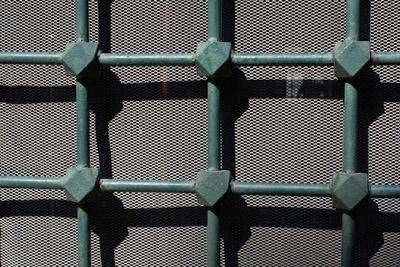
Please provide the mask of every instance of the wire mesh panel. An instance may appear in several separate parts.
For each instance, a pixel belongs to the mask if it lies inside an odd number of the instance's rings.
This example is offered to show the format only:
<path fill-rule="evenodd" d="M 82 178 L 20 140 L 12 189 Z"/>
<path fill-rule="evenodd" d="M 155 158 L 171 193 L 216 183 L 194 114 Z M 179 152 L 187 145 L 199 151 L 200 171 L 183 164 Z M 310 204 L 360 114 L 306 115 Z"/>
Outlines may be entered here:
<path fill-rule="evenodd" d="M 333 173 L 343 169 L 343 83 L 335 78 L 332 67 L 236 67 L 221 89 L 222 169 L 231 170 L 236 181 L 318 183 L 327 183 Z M 103 67 L 100 78 L 90 82 L 89 89 L 91 166 L 100 168 L 103 177 L 117 179 L 194 179 L 198 170 L 207 168 L 207 108 L 206 81 L 197 77 L 195 67 Z M 104 193 L 96 206 L 90 209 L 92 233 L 92 265 L 100 266 L 206 266 L 206 209 L 198 205 L 193 194 L 130 193 Z M 64 176 L 67 167 L 75 166 L 76 136 L 74 79 L 65 75 L 61 66 L 0 65 L 0 175 Z M 221 248 L 222 263 L 227 266 L 340 266 L 340 212 L 335 210 L 329 198 L 270 196 L 234 196 L 222 212 L 221 233 L 223 244 Z M 345 38 L 345 1 L 322 1 L 316 6 L 315 1 L 303 0 L 290 3 L 282 1 L 225 1 L 223 3 L 222 40 L 232 42 L 235 52 L 330 52 L 334 42 Z M 207 40 L 207 1 L 144 1 L 90 1 L 90 40 L 99 42 L 102 52 L 129 53 L 195 52 L 197 42 Z M 16 189 L 0 189 L 1 239 L 1 266 L 77 266 L 76 214 L 73 203 L 67 202 L 62 192 L 55 191 Z M 358 163 L 360 171 L 369 173 L 371 183 L 396 184 L 400 173 L 399 100 L 398 82 L 399 66 L 374 66 L 360 87 L 360 149 Z M 67 1 L 54 3 L 37 1 L 24 4 L 8 0 L 2 0 L 0 32 L 4 37 L 0 45 L 0 51 L 62 51 L 66 43 L 74 40 L 74 3 Z M 358 210 L 355 263 L 360 266 L 395 266 L 399 259 L 398 234 L 399 230 L 398 199 L 384 200 L 370 200 Z M 362 39 L 371 41 L 372 51 L 399 51 L 397 17 L 400 5 L 397 1 L 390 1 L 384 5 L 364 0 L 362 8 Z"/>

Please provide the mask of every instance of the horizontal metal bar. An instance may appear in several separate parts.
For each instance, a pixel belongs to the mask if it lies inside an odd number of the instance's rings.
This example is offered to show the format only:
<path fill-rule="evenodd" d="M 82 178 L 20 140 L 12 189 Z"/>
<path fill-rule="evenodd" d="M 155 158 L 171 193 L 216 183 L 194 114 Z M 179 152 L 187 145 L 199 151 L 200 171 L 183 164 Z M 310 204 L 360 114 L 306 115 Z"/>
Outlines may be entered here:
<path fill-rule="evenodd" d="M 369 192 L 369 193 L 371 197 L 382 198 L 399 198 L 400 196 L 400 185 L 370 185 Z"/>
<path fill-rule="evenodd" d="M 259 182 L 255 183 L 247 182 L 233 182 L 231 185 L 231 189 L 233 193 L 239 194 L 254 195 L 276 195 L 311 196 L 331 196 L 328 184 L 294 184 L 272 183 L 265 183 Z M 400 185 L 370 185 L 369 193 L 370 197 L 377 198 L 400 198 Z"/>
<path fill-rule="evenodd" d="M 257 195 L 282 195 L 305 196 L 331 196 L 328 184 L 302 184 L 250 182 L 231 182 L 231 191 L 236 194 Z M 185 180 L 187 181 L 161 180 L 128 180 L 100 179 L 100 187 L 102 191 L 148 192 L 164 192 L 187 193 L 195 193 L 195 181 Z M 28 188 L 49 189 L 63 189 L 62 177 L 47 177 L 25 176 L 0 176 L 0 187 Z M 400 198 L 400 185 L 370 185 L 370 197 L 381 198 Z"/>
<path fill-rule="evenodd" d="M 241 53 L 239 54 L 232 54 L 232 60 L 233 64 L 237 65 L 246 66 L 254 66 L 277 65 L 291 65 L 295 66 L 314 65 L 333 65 L 333 58 L 331 53 L 267 53 L 263 54 L 251 53 Z"/>
<path fill-rule="evenodd" d="M 41 64 L 58 65 L 62 64 L 62 53 L 56 53 L 34 52 L 0 52 L 0 64 Z"/>
<path fill-rule="evenodd" d="M 326 66 L 333 65 L 332 53 L 258 53 L 240 53 L 232 55 L 232 61 L 234 65 L 249 66 L 288 65 L 296 66 L 313 65 L 317 65 Z M 164 66 L 168 65 L 173 66 L 191 66 L 195 65 L 195 53 L 145 54 L 120 54 L 102 53 L 99 57 L 100 64 L 114 66 Z M 56 52 L 0 52 L 0 64 L 37 64 L 62 65 L 62 53 Z M 371 52 L 372 65 L 400 65 L 400 52 Z"/>
<path fill-rule="evenodd" d="M 372 52 L 371 55 L 371 57 L 373 65 L 399 65 L 400 63 L 400 52 Z"/>
<path fill-rule="evenodd" d="M 252 182 L 231 182 L 231 188 L 232 192 L 237 194 L 256 195 L 281 195 L 304 196 L 331 196 L 328 184 L 296 184 L 274 183 Z"/>
<path fill-rule="evenodd" d="M 161 180 L 123 180 L 105 179 L 101 179 L 100 183 L 100 187 L 102 191 L 112 191 L 135 192 L 162 192 L 185 193 L 194 193 L 194 181 L 183 181 Z"/>
<path fill-rule="evenodd" d="M 100 55 L 99 60 L 100 64 L 104 65 L 119 66 L 174 66 L 193 66 L 195 63 L 194 58 L 196 54 L 187 53 L 165 54 L 114 54 L 104 53 Z"/>
<path fill-rule="evenodd" d="M 51 189 L 63 189 L 62 178 L 63 177 L 38 177 L 16 176 L 0 176 L 0 187 L 24 188 L 28 188 Z"/>

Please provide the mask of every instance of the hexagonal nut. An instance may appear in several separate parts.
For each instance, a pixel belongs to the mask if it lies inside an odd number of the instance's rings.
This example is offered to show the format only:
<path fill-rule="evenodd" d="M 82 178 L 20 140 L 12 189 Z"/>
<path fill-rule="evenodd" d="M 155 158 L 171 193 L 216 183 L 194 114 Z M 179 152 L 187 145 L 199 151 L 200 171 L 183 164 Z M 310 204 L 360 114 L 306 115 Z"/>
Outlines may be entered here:
<path fill-rule="evenodd" d="M 348 40 L 341 42 L 336 42 L 335 45 L 333 55 L 334 53 L 334 58 L 335 76 L 345 78 L 350 78 L 355 76 L 361 72 L 370 60 L 370 43 L 367 41 L 357 41 Z"/>
<path fill-rule="evenodd" d="M 75 42 L 73 43 L 67 43 L 67 44 L 62 57 L 64 69 L 68 75 L 72 76 L 87 77 L 96 77 L 100 72 L 100 65 L 98 61 L 98 50 L 99 44 L 91 42 Z"/>
<path fill-rule="evenodd" d="M 224 170 L 219 171 L 201 171 L 197 173 L 195 185 L 195 190 L 198 200 L 200 204 L 212 207 L 212 206 L 216 205 L 219 200 L 227 193 L 230 186 L 230 182 L 231 176 L 230 171 Z"/>
<path fill-rule="evenodd" d="M 209 42 L 200 42 L 197 47 L 195 62 L 197 70 L 197 74 L 200 76 L 215 77 L 226 77 L 230 75 L 231 71 L 231 63 L 230 59 L 231 55 L 231 43 L 226 42 L 207 41 Z"/>
<path fill-rule="evenodd" d="M 338 174 L 334 174 L 332 180 L 330 184 L 330 188 L 332 195 L 333 207 L 344 210 L 351 210 L 355 208 L 368 194 L 369 189 L 368 182 L 368 176 L 366 173 L 362 173 L 346 174 L 340 173 Z"/>
<path fill-rule="evenodd" d="M 98 193 L 98 183 L 100 175 L 98 169 L 94 168 L 68 168 L 66 175 L 63 177 L 63 181 L 64 191 L 66 195 L 68 200 L 78 203 L 83 203 L 90 202 L 94 200 Z"/>

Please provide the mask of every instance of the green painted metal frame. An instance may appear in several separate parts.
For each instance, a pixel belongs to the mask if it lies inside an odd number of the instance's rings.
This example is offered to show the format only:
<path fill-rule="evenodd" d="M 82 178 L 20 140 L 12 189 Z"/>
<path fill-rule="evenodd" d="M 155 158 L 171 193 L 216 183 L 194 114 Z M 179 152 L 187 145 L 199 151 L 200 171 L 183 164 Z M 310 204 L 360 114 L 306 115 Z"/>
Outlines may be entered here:
<path fill-rule="evenodd" d="M 249 195 L 278 195 L 301 196 L 308 196 L 331 197 L 331 193 L 329 188 L 329 184 L 284 183 L 247 182 L 238 182 L 232 181 L 230 185 L 231 192 L 234 194 Z M 192 180 L 145 180 L 125 179 L 121 180 L 104 178 L 100 180 L 100 191 L 109 192 L 151 192 L 174 193 L 195 193 L 195 182 Z M 0 187 L 9 188 L 24 188 L 47 189 L 63 189 L 62 181 L 63 177 L 2 176 L 1 176 L 0 177 Z M 369 185 L 369 196 L 375 198 L 400 198 L 400 185 Z"/>
<path fill-rule="evenodd" d="M 298 53 L 290 54 L 278 53 L 238 54 L 232 53 L 231 58 L 232 64 L 238 66 L 303 65 L 330 66 L 334 65 L 334 53 Z M 235 194 L 256 195 L 278 195 L 331 197 L 331 192 L 328 184 L 298 184 L 233 182 L 230 183 L 231 193 Z M 358 108 L 358 97 L 357 84 L 352 80 L 346 80 L 344 89 L 345 113 L 344 138 L 344 171 L 351 174 L 356 172 Z M 195 66 L 195 53 L 160 54 L 118 54 L 102 53 L 97 57 L 100 65 L 115 66 Z M 195 193 L 195 184 L 194 180 L 180 181 L 150 180 L 122 180 L 100 179 L 99 191 L 151 192 Z M 219 81 L 209 77 L 208 87 L 208 170 L 217 172 L 220 168 L 220 94 L 218 86 Z M 89 168 L 89 125 L 88 96 L 84 78 L 76 78 L 77 127 L 77 168 Z M 63 65 L 62 53 L 24 52 L 0 52 L 0 64 L 42 64 Z M 220 266 L 219 219 L 218 208 L 209 207 L 207 219 L 207 258 L 208 266 Z M 38 177 L 0 176 L 0 187 L 12 187 L 54 189 L 63 189 L 62 177 Z M 79 204 L 77 213 L 78 219 L 79 266 L 90 266 L 90 238 L 89 217 L 84 204 Z M 352 211 L 344 211 L 342 219 L 342 266 L 354 266 L 354 243 L 355 221 Z M 347 0 L 346 15 L 346 40 L 359 40 L 360 22 L 360 0 Z M 221 0 L 208 0 L 208 41 L 221 41 Z M 81 42 L 88 42 L 88 0 L 76 0 L 76 41 Z M 383 198 L 400 198 L 400 185 L 369 185 L 369 196 Z M 400 52 L 371 52 L 371 65 L 400 65 Z"/>

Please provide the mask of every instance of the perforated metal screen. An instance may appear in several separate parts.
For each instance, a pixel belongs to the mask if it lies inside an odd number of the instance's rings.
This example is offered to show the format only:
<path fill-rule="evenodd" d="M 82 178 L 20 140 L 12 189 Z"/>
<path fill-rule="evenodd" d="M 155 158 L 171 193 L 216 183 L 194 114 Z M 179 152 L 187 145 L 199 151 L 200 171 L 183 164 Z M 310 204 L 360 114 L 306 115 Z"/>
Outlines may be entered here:
<path fill-rule="evenodd" d="M 222 87 L 222 168 L 231 170 L 236 181 L 328 183 L 332 173 L 342 170 L 343 154 L 343 84 L 334 77 L 332 67 L 241 67 L 235 69 L 232 76 Z M 103 177 L 119 179 L 194 179 L 197 171 L 207 167 L 207 114 L 206 81 L 198 77 L 194 67 L 112 67 L 103 69 L 101 78 L 90 84 L 91 134 L 91 165 L 101 169 Z M 0 65 L 0 174 L 8 175 L 64 176 L 67 167 L 75 166 L 76 139 L 74 79 L 66 76 L 61 66 Z M 198 205 L 193 194 L 129 193 L 105 194 L 96 208 L 91 210 L 92 242 L 92 265 L 100 266 L 206 266 L 206 209 Z M 330 198 L 305 197 L 233 196 L 231 207 L 225 209 L 221 227 L 223 243 L 221 249 L 223 265 L 228 266 L 340 266 L 340 212 L 333 210 Z M 232 42 L 235 52 L 327 52 L 332 50 L 332 44 L 345 36 L 345 1 L 266 1 L 224 0 L 223 5 L 223 39 Z M 184 1 L 171 0 L 149 1 L 99 0 L 90 2 L 90 39 L 99 41 L 103 52 L 157 53 L 164 52 L 194 52 L 197 42 L 207 40 L 207 0 Z M 0 257 L 1 266 L 74 266 L 77 262 L 77 223 L 74 205 L 66 201 L 63 192 L 53 190 L 0 189 L 1 242 Z M 399 66 L 374 66 L 360 88 L 360 139 L 359 170 L 368 173 L 372 184 L 398 184 L 400 147 L 400 115 Z M 74 40 L 74 3 L 70 1 L 35 1 L 25 2 L 1 0 L 0 25 L 0 51 L 63 51 L 66 42 Z M 396 266 L 400 259 L 399 234 L 400 228 L 399 199 L 372 199 L 358 211 L 355 261 L 358 266 Z M 379 51 L 399 51 L 399 19 L 400 3 L 396 1 L 362 1 L 362 39 L 371 41 L 371 49 Z"/>

